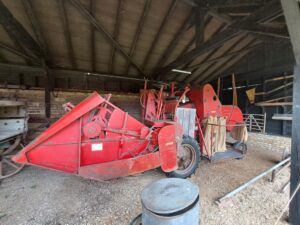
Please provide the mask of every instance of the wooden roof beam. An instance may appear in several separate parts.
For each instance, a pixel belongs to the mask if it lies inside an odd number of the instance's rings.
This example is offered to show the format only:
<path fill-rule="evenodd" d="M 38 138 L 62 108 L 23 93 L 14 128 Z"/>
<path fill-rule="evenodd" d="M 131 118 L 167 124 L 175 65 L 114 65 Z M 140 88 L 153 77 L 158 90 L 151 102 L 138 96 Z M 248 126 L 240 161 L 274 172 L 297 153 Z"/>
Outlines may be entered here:
<path fill-rule="evenodd" d="M 1 0 L 0 1 L 0 23 L 6 31 L 8 34 L 13 40 L 15 42 L 23 49 L 25 49 L 33 56 L 37 59 L 45 58 L 42 50 L 38 44 L 21 24 L 12 14 L 4 4 Z"/>
<path fill-rule="evenodd" d="M 242 31 L 233 27 L 241 27 L 246 24 L 263 22 L 271 16 L 276 15 L 282 11 L 281 7 L 277 0 L 273 0 L 260 9 L 255 12 L 249 16 L 245 17 L 245 18 L 234 23 L 233 26 L 231 25 L 226 29 L 204 43 L 188 52 L 178 59 L 170 63 L 161 69 L 157 75 L 166 73 L 175 68 L 192 60 L 202 54 L 210 50 L 217 48 L 230 39 L 241 33 Z"/>
<path fill-rule="evenodd" d="M 178 30 L 174 37 L 170 43 L 167 48 L 159 59 L 157 64 L 155 67 L 155 68 L 159 68 L 164 65 L 167 60 L 170 56 L 171 54 L 174 50 L 180 40 L 185 33 L 185 32 L 188 28 L 193 19 L 193 17 L 189 15 L 188 16 L 184 22 Z M 159 79 L 161 78 L 156 78 Z M 155 72 L 154 73 L 155 75 Z"/>
<path fill-rule="evenodd" d="M 121 46 L 110 34 L 101 24 L 82 4 L 79 0 L 69 0 L 73 5 L 82 15 L 85 18 L 94 26 L 96 30 L 102 33 L 113 45 L 116 49 L 120 51 L 125 58 L 130 61 L 131 64 L 140 72 L 139 76 L 144 77 L 148 77 L 142 70 L 132 59 Z"/>
<path fill-rule="evenodd" d="M 96 57 L 95 40 L 95 30 L 93 25 L 91 24 L 90 23 L 91 27 L 91 34 L 90 38 L 91 50 L 91 69 L 94 73 L 96 70 Z M 95 0 L 90 0 L 90 12 L 93 17 L 95 13 Z"/>
<path fill-rule="evenodd" d="M 154 39 L 151 44 L 150 48 L 145 57 L 141 67 L 142 69 L 146 69 L 145 68 L 148 63 L 154 49 L 165 26 L 167 22 L 173 13 L 178 2 L 178 0 L 173 0 L 175 1 L 172 1 L 171 5 L 165 17 L 164 17 L 162 22 L 154 38 Z"/>
<path fill-rule="evenodd" d="M 68 18 L 65 6 L 65 1 L 63 0 L 57 0 L 57 4 L 58 4 L 60 18 L 63 26 L 63 30 L 66 44 L 68 53 L 68 56 L 71 64 L 74 69 L 78 68 L 77 67 L 77 65 L 75 57 L 74 50 L 71 37 L 69 25 Z"/>
<path fill-rule="evenodd" d="M 197 82 L 206 83 L 215 79 L 219 77 L 222 72 L 223 71 L 224 71 L 229 67 L 233 65 L 238 63 L 243 58 L 251 52 L 253 51 L 253 49 L 249 49 L 249 50 L 242 53 L 238 55 L 229 57 L 229 58 L 222 63 L 222 64 L 205 76 L 205 78 Z M 257 44 L 257 42 L 254 38 L 248 45 L 247 43 L 246 49 L 248 46 L 252 46 Z"/>
<path fill-rule="evenodd" d="M 200 63 L 205 62 L 213 57 L 219 50 L 219 49 L 223 47 L 223 45 L 222 45 L 219 47 L 214 49 L 208 54 L 204 58 Z M 196 77 L 195 72 L 196 71 L 198 70 L 196 69 L 195 69 L 190 76 L 186 77 L 187 78 L 183 81 L 185 82 L 189 82 L 195 78 Z M 215 32 L 213 35 L 216 35 L 217 34 L 225 28 L 227 26 L 224 24 L 222 24 Z M 190 65 L 192 65 L 193 61 L 189 62 L 191 63 L 186 64 L 183 68 L 185 70 L 187 70 Z"/>
<path fill-rule="evenodd" d="M 18 56 L 26 60 L 33 61 L 37 61 L 35 62 L 40 63 L 36 58 L 31 58 L 33 57 L 29 56 L 26 54 L 17 50 L 18 49 L 14 49 L 13 47 L 8 46 L 5 44 L 0 42 L 0 48 L 5 50 Z"/>
<path fill-rule="evenodd" d="M 275 28 L 265 25 L 253 24 L 249 24 L 244 26 L 239 28 L 239 29 L 252 33 L 264 35 L 278 38 L 289 39 L 289 36 L 286 28 Z"/>
<path fill-rule="evenodd" d="M 9 63 L 5 56 L 2 54 L 2 51 L 0 51 L 0 61 L 3 63 Z"/>
<path fill-rule="evenodd" d="M 116 20 L 114 28 L 114 31 L 112 37 L 117 40 L 118 40 L 120 26 L 122 18 L 122 12 L 124 5 L 124 0 L 119 0 L 118 3 L 117 11 Z M 109 70 L 107 70 L 111 73 L 113 72 L 114 66 L 115 50 L 116 50 L 115 46 L 112 46 L 111 57 L 110 55 Z"/>
<path fill-rule="evenodd" d="M 250 50 L 252 50 L 262 46 L 262 43 L 260 43 L 253 46 L 247 47 L 240 50 L 237 50 L 223 55 L 219 57 L 213 58 L 206 61 L 205 60 L 202 62 L 198 64 L 187 67 L 188 70 L 195 69 L 204 65 L 209 64 L 215 62 L 217 62 L 225 58 L 238 55 L 242 53 L 247 52 Z"/>
<path fill-rule="evenodd" d="M 129 57 L 133 57 L 134 53 L 135 50 L 141 34 L 142 32 L 143 27 L 150 9 L 151 0 L 146 0 L 144 4 L 144 6 L 143 11 L 139 20 L 139 22 L 137 28 L 135 32 L 134 38 L 130 49 L 129 56 Z M 129 69 L 130 65 L 130 61 L 128 59 L 126 69 L 126 73 L 128 74 Z"/>
<path fill-rule="evenodd" d="M 239 5 L 235 6 L 230 6 L 224 7 L 220 7 L 216 10 L 220 13 L 231 14 L 249 14 L 257 10 L 262 5 Z"/>
<path fill-rule="evenodd" d="M 255 34 L 270 36 L 280 38 L 289 39 L 289 36 L 285 27 L 281 28 L 275 28 L 271 26 L 266 25 L 254 24 L 246 24 L 243 26 L 236 27 L 236 28 Z M 231 17 L 225 14 L 219 12 L 213 9 L 210 9 L 207 13 L 219 20 L 228 24 L 232 24 L 234 21 Z M 279 14 L 273 17 L 268 18 L 268 21 L 271 21 L 275 19 L 278 15 L 282 15 L 280 12 Z M 265 39 L 264 38 L 257 36 L 258 38 L 263 39 Z M 231 26 L 235 27 L 234 25 Z"/>
<path fill-rule="evenodd" d="M 201 46 L 200 45 L 204 40 L 204 36 L 205 22 L 205 18 L 206 10 L 203 9 L 199 7 L 199 8 L 194 9 L 195 11 L 194 23 L 195 23 L 195 42 L 197 47 Z"/>
<path fill-rule="evenodd" d="M 196 38 L 196 34 L 188 43 L 176 59 L 180 58 L 182 55 L 186 53 L 195 42 Z M 212 19 L 212 16 L 208 16 L 206 20 L 205 21 L 205 27 L 209 24 Z M 183 69 L 183 70 L 187 67 L 191 65 L 193 62 L 192 60 L 191 62 L 184 64 L 181 69 Z M 219 30 L 218 28 L 217 30 L 213 35 L 217 33 Z M 157 79 L 160 79 L 161 77 L 162 76 L 158 76 Z M 163 74 L 163 76 L 167 75 L 168 74 Z"/>
<path fill-rule="evenodd" d="M 194 73 L 195 77 L 192 81 L 192 82 L 199 83 L 204 80 L 208 78 L 211 73 L 206 74 L 206 72 L 208 72 L 213 67 L 216 62 L 214 62 L 208 66 L 204 71 L 200 71 L 201 76 L 199 76 L 199 73 Z M 241 37 L 236 41 L 225 51 L 223 55 L 227 55 L 226 54 L 231 52 L 237 45 L 249 37 L 246 35 L 245 35 Z M 212 71 L 214 72 L 223 67 L 220 67 L 223 65 L 225 64 L 223 63 L 214 70 Z M 232 57 L 231 55 L 230 60 Z M 225 61 L 227 62 L 226 58 Z"/>
<path fill-rule="evenodd" d="M 48 46 L 44 36 L 39 22 L 33 7 L 32 2 L 33 1 L 27 0 L 22 0 L 23 6 L 27 15 L 28 18 L 31 24 L 32 29 L 39 44 L 40 45 L 44 55 L 45 59 L 46 62 L 52 64 L 48 61 L 50 61 Z"/>

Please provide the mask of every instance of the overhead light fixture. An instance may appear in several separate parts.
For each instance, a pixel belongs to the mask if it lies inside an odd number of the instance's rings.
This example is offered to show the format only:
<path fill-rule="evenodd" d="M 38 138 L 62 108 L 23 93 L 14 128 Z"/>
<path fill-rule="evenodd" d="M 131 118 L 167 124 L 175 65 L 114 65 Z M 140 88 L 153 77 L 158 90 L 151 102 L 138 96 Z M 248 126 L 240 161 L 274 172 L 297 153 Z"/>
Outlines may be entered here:
<path fill-rule="evenodd" d="M 192 72 L 183 70 L 173 69 L 172 68 L 172 72 L 174 72 L 186 74 L 192 74 Z"/>

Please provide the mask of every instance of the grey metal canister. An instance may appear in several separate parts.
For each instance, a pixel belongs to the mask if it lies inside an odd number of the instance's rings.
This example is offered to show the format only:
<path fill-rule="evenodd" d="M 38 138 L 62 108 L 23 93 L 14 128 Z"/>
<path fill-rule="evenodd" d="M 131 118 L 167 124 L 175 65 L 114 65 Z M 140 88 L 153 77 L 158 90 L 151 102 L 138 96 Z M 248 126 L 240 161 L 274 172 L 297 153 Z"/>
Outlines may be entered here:
<path fill-rule="evenodd" d="M 152 183 L 144 188 L 141 195 L 142 207 L 142 225 L 200 225 L 199 212 L 199 190 L 197 186 L 188 180 L 181 179 L 177 178 L 167 178 Z"/>

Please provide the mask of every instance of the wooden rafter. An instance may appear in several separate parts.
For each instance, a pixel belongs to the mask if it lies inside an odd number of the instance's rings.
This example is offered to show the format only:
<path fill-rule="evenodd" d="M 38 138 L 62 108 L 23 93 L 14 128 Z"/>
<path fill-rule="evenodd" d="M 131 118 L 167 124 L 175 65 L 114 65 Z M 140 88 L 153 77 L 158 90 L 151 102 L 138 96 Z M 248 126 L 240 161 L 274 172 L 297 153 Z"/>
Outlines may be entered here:
<path fill-rule="evenodd" d="M 39 45 L 38 44 L 31 36 L 18 20 L 14 17 L 7 7 L 5 6 L 1 0 L 0 1 L 0 23 L 6 31 L 10 37 L 22 50 L 27 52 L 38 59 L 43 58 L 44 58 L 43 52 Z"/>
<path fill-rule="evenodd" d="M 144 4 L 144 6 L 143 11 L 139 20 L 139 22 L 137 28 L 135 32 L 134 38 L 130 49 L 129 56 L 129 57 L 133 57 L 134 53 L 135 50 L 141 34 L 142 32 L 143 27 L 150 9 L 151 0 L 146 0 Z M 126 73 L 128 73 L 130 64 L 130 62 L 131 61 L 127 60 Z"/>
<path fill-rule="evenodd" d="M 248 50 L 253 50 L 262 46 L 262 43 L 260 43 L 258 44 L 238 50 L 225 54 L 219 57 L 214 58 L 207 60 L 202 60 L 204 61 L 198 64 L 193 65 L 187 68 L 189 70 L 193 69 L 198 68 L 207 64 L 214 63 L 212 62 L 217 62 L 224 59 L 225 58 L 241 54 L 242 53 L 250 51 Z"/>
<path fill-rule="evenodd" d="M 159 73 L 163 74 L 169 72 L 173 68 L 175 68 L 192 60 L 202 54 L 210 50 L 217 48 L 230 39 L 241 33 L 241 29 L 232 28 L 235 27 L 241 27 L 246 24 L 253 23 L 258 23 L 263 22 L 272 17 L 273 17 L 279 13 L 283 13 L 281 7 L 277 0 L 273 0 L 252 14 L 236 22 L 220 33 L 213 38 L 205 42 L 201 45 L 188 52 L 178 59 L 170 63 L 161 69 Z"/>
<path fill-rule="evenodd" d="M 217 9 L 219 13 L 223 13 L 233 15 L 247 15 L 252 13 L 252 12 L 257 10 L 261 5 L 240 5 L 236 6 L 233 6 L 221 7 Z"/>
<path fill-rule="evenodd" d="M 174 12 L 175 9 L 178 2 L 178 0 L 173 0 L 175 1 L 172 1 L 171 5 L 165 17 L 164 17 L 162 22 L 155 36 L 153 41 L 152 42 L 149 50 L 146 55 L 142 64 L 141 68 L 144 69 L 148 63 L 154 49 L 164 28 L 167 23 L 167 22 Z"/>
<path fill-rule="evenodd" d="M 9 63 L 5 56 L 3 55 L 1 49 L 0 52 L 0 61 L 3 63 Z"/>
<path fill-rule="evenodd" d="M 178 59 L 188 51 L 192 46 L 195 42 L 196 38 L 196 33 L 190 41 L 189 41 L 185 47 L 181 52 L 176 59 Z M 206 20 L 205 21 L 205 27 L 208 26 L 208 25 L 212 19 L 212 17 L 211 16 L 207 16 Z M 183 71 L 185 69 L 193 63 L 193 61 L 190 62 L 182 66 Z M 166 75 L 168 74 L 166 73 L 167 74 L 163 74 L 163 76 L 157 76 L 157 79 L 159 79 L 165 76 Z M 160 68 L 158 68 L 157 72 L 158 74 Z M 213 34 L 214 35 L 216 32 Z"/>
<path fill-rule="evenodd" d="M 0 42 L 0 48 L 12 53 L 26 60 L 33 61 L 37 61 L 37 59 L 31 57 L 24 53 L 19 51 L 20 50 L 15 49 L 12 47 L 8 46 L 5 44 Z"/>
<path fill-rule="evenodd" d="M 281 73 L 282 71 L 291 72 L 293 67 L 293 65 L 289 64 L 291 65 L 280 66 L 278 67 L 276 66 L 271 69 L 267 69 L 263 68 L 257 69 L 243 73 L 240 73 L 238 77 L 237 78 L 238 81 L 244 81 L 249 79 L 249 75 L 251 75 L 250 78 L 252 79 L 256 79 L 260 77 L 264 76 L 268 74 L 269 76 L 272 74 L 277 73 Z M 234 73 L 234 67 L 243 60 L 250 54 L 254 51 L 250 49 L 251 51 L 245 50 L 247 51 L 243 51 L 240 55 L 232 56 L 232 57 L 228 59 L 227 63 L 224 63 L 223 68 L 222 66 L 219 71 L 207 81 L 210 81 L 216 78 L 221 75 L 222 77 L 232 73 L 233 71 Z M 286 44 L 290 45 L 290 43 L 288 42 L 283 42 L 286 46 Z M 256 44 L 253 45 L 248 48 L 252 48 L 252 46 L 256 46 Z M 222 76 L 221 74 L 225 71 L 225 72 Z M 260 46 L 259 43 L 258 46 Z M 263 44 L 262 42 L 261 45 Z"/>
<path fill-rule="evenodd" d="M 113 45 L 118 51 L 120 51 L 125 58 L 130 61 L 130 62 L 139 72 L 140 73 L 139 76 L 144 77 L 148 77 L 141 69 L 132 59 L 121 46 L 101 24 L 95 17 L 91 15 L 91 14 L 82 4 L 79 0 L 69 0 L 73 5 L 82 15 L 85 18 L 94 26 L 96 30 L 102 33 Z"/>
<path fill-rule="evenodd" d="M 71 64 L 73 68 L 77 68 L 77 65 L 75 57 L 73 45 L 71 37 L 69 23 L 67 14 L 65 6 L 65 1 L 63 0 L 57 0 L 57 4 L 58 4 L 60 18 L 63 26 L 63 30 L 66 44 L 68 53 L 68 56 Z"/>
<path fill-rule="evenodd" d="M 195 9 L 195 15 L 194 19 L 195 27 L 195 42 L 197 47 L 201 46 L 200 45 L 204 40 L 204 36 L 205 22 L 205 18 L 206 10 L 203 9 L 199 7 Z"/>
<path fill-rule="evenodd" d="M 221 46 L 217 48 L 212 50 L 207 56 L 206 55 L 202 61 L 201 59 L 201 63 L 204 62 L 205 62 L 213 57 L 219 50 L 222 46 Z M 192 80 L 196 77 L 197 68 L 193 70 L 192 75 L 188 76 L 184 81 L 186 82 L 190 82 Z M 212 36 L 212 38 L 215 34 L 216 35 L 226 27 L 226 24 L 221 24 L 219 28 L 216 30 Z M 185 70 L 190 67 L 191 64 L 192 66 L 193 61 L 189 63 L 182 69 L 186 69 Z"/>
<path fill-rule="evenodd" d="M 248 53 L 253 51 L 253 49 L 249 49 L 249 50 L 242 53 L 240 55 L 232 56 L 227 59 L 225 59 L 223 63 L 222 63 L 215 69 L 206 75 L 204 79 L 203 77 L 202 79 L 197 81 L 197 82 L 201 83 L 199 82 L 205 83 L 217 78 L 222 72 L 223 71 L 230 66 L 235 63 L 241 58 L 245 55 L 249 54 Z M 259 42 L 255 39 L 253 39 L 253 40 L 241 49 L 246 48 L 250 46 L 256 45 Z"/>
<path fill-rule="evenodd" d="M 241 30 L 254 34 L 257 38 L 265 40 L 268 36 L 278 38 L 290 39 L 289 38 L 287 31 L 285 27 L 281 27 L 277 28 L 267 25 L 269 24 L 264 25 L 256 24 L 245 24 L 242 26 L 235 27 L 234 22 L 234 20 L 229 16 L 225 14 L 220 13 L 215 10 L 212 9 L 208 11 L 208 15 L 209 14 L 213 16 L 217 19 L 230 25 L 234 28 L 234 27 Z M 279 13 L 274 16 L 267 19 L 271 21 L 275 19 L 280 15 L 282 15 L 283 14 Z"/>
<path fill-rule="evenodd" d="M 207 79 L 211 73 L 208 71 L 211 71 L 212 68 L 214 68 L 214 65 L 218 65 L 219 62 L 214 62 L 210 64 L 209 64 L 204 71 L 201 71 L 201 76 L 197 76 L 199 75 L 195 73 L 194 75 L 196 76 L 194 80 L 192 82 L 200 83 L 202 81 Z M 227 55 L 226 54 L 231 52 L 235 49 L 237 45 L 247 39 L 249 37 L 246 35 L 244 35 L 239 38 L 232 44 L 231 45 L 226 51 L 224 51 L 223 55 Z M 219 71 L 215 69 L 212 71 L 216 72 Z M 220 68 L 220 66 L 217 66 L 217 68 Z M 227 63 L 226 57 L 225 60 Z M 223 63 L 222 64 L 223 66 Z"/>
<path fill-rule="evenodd" d="M 91 47 L 91 69 L 94 73 L 96 70 L 96 57 L 95 40 L 95 30 L 93 25 L 91 23 L 91 37 L 90 35 L 91 39 L 90 41 Z M 95 0 L 90 0 L 90 12 L 93 17 L 95 14 Z"/>
<path fill-rule="evenodd" d="M 115 25 L 114 27 L 114 31 L 112 37 L 116 40 L 118 40 L 120 26 L 122 18 L 123 13 L 122 12 L 124 5 L 124 0 L 119 0 L 118 3 L 116 19 Z M 115 49 L 116 51 L 115 46 L 112 46 L 111 57 L 110 55 L 109 69 L 109 73 L 112 73 L 114 67 Z"/>
<path fill-rule="evenodd" d="M 171 54 L 174 50 L 181 38 L 185 33 L 189 26 L 192 21 L 193 17 L 189 15 L 187 17 L 181 26 L 178 30 L 174 37 L 162 55 L 159 59 L 157 65 L 156 64 L 155 68 L 160 68 L 167 60 Z M 155 75 L 155 72 L 154 73 Z"/>
<path fill-rule="evenodd" d="M 49 55 L 48 46 L 43 33 L 39 22 L 33 6 L 32 1 L 28 0 L 22 0 L 23 6 L 26 14 L 31 24 L 32 29 L 39 44 L 40 45 L 44 55 L 46 61 L 48 62 L 50 59 Z"/>

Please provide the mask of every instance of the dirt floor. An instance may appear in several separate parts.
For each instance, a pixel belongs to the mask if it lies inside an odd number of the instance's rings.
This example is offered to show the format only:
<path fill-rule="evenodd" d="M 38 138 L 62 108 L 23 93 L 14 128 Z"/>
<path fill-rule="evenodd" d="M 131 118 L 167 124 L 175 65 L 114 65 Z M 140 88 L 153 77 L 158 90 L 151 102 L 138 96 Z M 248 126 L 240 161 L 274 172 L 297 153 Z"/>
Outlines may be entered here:
<path fill-rule="evenodd" d="M 26 167 L 22 172 L 11 178 L 4 180 L 0 185 L 0 225 L 63 225 L 67 224 L 128 225 L 131 219 L 141 212 L 140 193 L 145 186 L 153 181 L 166 177 L 163 173 L 158 170 L 149 171 L 137 176 L 118 179 L 105 183 L 93 181 L 70 175 L 34 167 Z M 278 176 L 274 183 L 269 182 L 267 177 L 242 192 L 221 208 L 215 204 L 214 200 L 232 190 L 244 182 L 273 165 L 281 158 L 281 153 L 285 147 L 289 147 L 290 139 L 261 135 L 251 134 L 248 146 L 248 154 L 244 160 L 233 160 L 215 163 L 210 163 L 203 159 L 197 172 L 190 180 L 200 186 L 201 212 L 201 225 L 255 225 L 262 224 L 273 225 L 288 199 L 288 193 L 278 193 L 282 186 L 289 178 L 288 170 Z M 278 224 L 288 224 L 282 222 Z"/>

